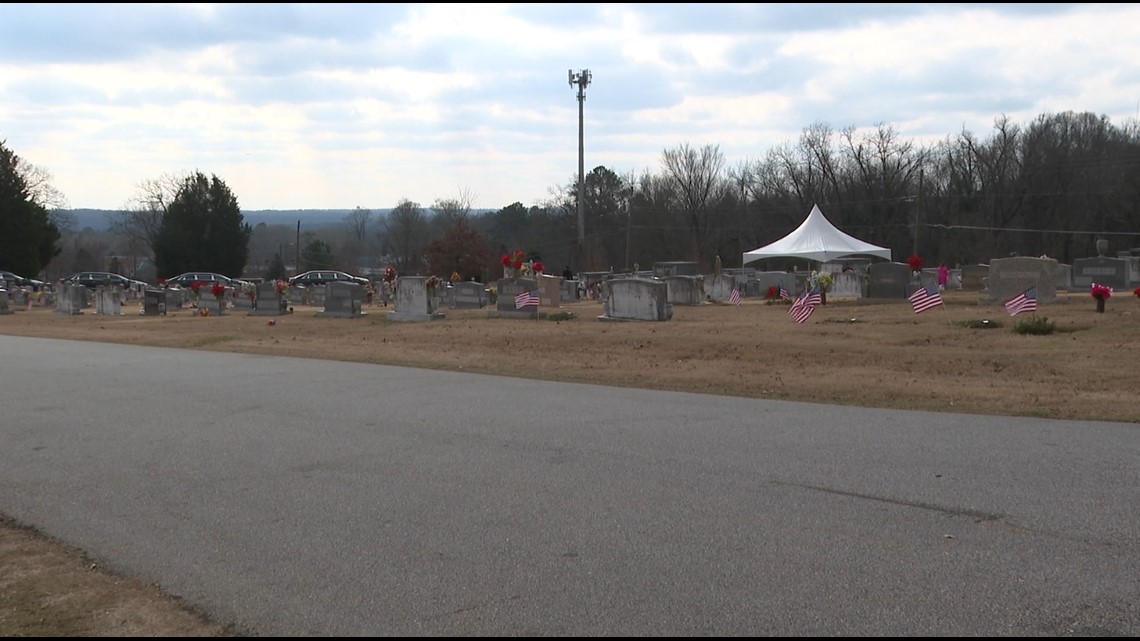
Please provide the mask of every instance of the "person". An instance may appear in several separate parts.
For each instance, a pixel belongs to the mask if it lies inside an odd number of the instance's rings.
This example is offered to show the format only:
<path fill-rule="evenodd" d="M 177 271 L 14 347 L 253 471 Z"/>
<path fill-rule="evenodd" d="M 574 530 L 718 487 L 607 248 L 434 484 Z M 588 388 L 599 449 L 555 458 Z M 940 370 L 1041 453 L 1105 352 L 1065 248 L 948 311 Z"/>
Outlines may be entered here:
<path fill-rule="evenodd" d="M 564 268 L 562 275 L 563 279 L 568 281 L 573 280 L 573 273 L 567 264 Z"/>
<path fill-rule="evenodd" d="M 940 291 L 945 290 L 948 280 L 948 269 L 943 261 L 939 266 L 937 270 L 937 282 Z"/>

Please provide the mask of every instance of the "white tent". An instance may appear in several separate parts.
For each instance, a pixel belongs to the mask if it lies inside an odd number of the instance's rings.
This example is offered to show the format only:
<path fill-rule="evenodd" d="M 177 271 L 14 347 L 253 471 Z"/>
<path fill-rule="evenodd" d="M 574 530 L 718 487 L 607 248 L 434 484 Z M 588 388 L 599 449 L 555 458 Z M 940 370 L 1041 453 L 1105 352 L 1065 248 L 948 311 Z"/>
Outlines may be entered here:
<path fill-rule="evenodd" d="M 864 242 L 841 231 L 831 224 L 816 205 L 800 226 L 783 238 L 770 244 L 744 253 L 742 264 L 766 258 L 777 257 L 794 257 L 824 262 L 854 255 L 871 255 L 891 260 L 891 250 Z"/>

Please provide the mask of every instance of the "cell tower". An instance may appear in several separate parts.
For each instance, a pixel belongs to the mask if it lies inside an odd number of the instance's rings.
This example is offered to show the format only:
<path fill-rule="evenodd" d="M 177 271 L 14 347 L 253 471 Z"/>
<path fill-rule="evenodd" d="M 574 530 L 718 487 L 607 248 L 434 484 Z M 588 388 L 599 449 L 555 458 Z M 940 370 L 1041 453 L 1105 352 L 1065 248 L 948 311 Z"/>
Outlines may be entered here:
<path fill-rule="evenodd" d="M 577 213 L 578 225 L 577 256 L 577 271 L 584 270 L 583 257 L 583 252 L 585 244 L 584 215 L 584 114 L 585 89 L 590 83 L 593 76 L 587 68 L 576 73 L 571 68 L 568 72 L 568 80 L 571 87 L 577 85 L 578 89 L 577 96 L 579 107 L 578 167 L 578 192 Z"/>

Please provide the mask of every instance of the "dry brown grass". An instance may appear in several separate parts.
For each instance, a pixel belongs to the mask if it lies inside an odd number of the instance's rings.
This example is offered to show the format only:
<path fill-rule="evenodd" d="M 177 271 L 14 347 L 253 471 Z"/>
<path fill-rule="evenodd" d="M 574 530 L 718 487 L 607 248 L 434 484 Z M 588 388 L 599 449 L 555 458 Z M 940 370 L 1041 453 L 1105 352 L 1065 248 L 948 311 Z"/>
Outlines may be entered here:
<path fill-rule="evenodd" d="M 739 306 L 715 304 L 676 308 L 672 321 L 649 323 L 599 322 L 600 302 L 584 301 L 562 306 L 576 318 L 556 322 L 491 318 L 487 310 L 447 310 L 445 320 L 421 323 L 388 321 L 385 307 L 367 307 L 367 316 L 356 319 L 316 318 L 317 308 L 300 307 L 271 326 L 266 318 L 237 313 L 204 318 L 183 310 L 164 317 L 142 317 L 129 305 L 122 316 L 64 316 L 43 308 L 0 317 L 0 334 L 45 337 L 388 364 L 618 386 L 877 407 L 1070 419 L 1140 422 L 1135 360 L 1140 351 L 1140 299 L 1122 293 L 1109 300 L 1105 314 L 1095 313 L 1095 302 L 1086 294 L 1062 294 L 1058 302 L 1043 305 L 1036 315 L 1054 321 L 1057 331 L 1049 335 L 1023 335 L 1013 332 L 1014 321 L 1000 305 L 979 306 L 976 292 L 948 292 L 945 305 L 916 316 L 905 301 L 878 303 L 831 299 L 803 325 L 792 322 L 784 306 L 749 299 Z M 33 534 L 9 525 L 0 528 L 0 634 L 7 636 L 211 636 L 225 634 L 221 628 L 187 613 L 155 590 L 91 571 L 79 555 L 36 540 Z M 965 325 L 987 318 L 1001 327 L 976 330 Z M 136 612 L 134 619 L 114 613 Z"/>

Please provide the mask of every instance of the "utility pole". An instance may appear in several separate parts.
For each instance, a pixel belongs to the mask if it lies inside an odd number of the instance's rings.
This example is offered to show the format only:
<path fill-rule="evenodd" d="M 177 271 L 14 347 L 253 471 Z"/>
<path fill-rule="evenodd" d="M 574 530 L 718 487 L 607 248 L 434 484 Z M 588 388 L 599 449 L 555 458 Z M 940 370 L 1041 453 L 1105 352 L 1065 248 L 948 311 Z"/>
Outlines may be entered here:
<path fill-rule="evenodd" d="M 581 272 L 584 267 L 584 259 L 583 255 L 585 242 L 584 217 L 584 113 L 585 89 L 591 82 L 592 75 L 588 68 L 575 73 L 572 69 L 568 71 L 568 80 L 571 87 L 578 85 L 577 97 L 579 106 L 579 126 L 578 149 L 579 156 L 578 169 L 578 200 L 577 205 L 578 233 L 576 253 L 577 257 L 577 271 Z"/>

